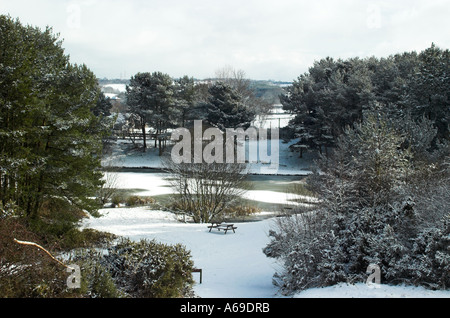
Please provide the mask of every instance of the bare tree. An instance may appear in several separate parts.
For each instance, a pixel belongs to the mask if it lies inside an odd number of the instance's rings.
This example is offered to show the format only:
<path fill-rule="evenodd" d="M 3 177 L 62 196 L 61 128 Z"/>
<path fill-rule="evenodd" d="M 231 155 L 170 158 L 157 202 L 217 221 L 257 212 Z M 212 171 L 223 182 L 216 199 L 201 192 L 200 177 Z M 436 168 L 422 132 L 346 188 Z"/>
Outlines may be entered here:
<path fill-rule="evenodd" d="M 260 115 L 267 115 L 272 108 L 272 104 L 263 99 L 256 96 L 254 91 L 251 86 L 251 82 L 246 76 L 245 71 L 241 70 L 237 70 L 228 65 L 220 69 L 216 70 L 215 75 L 219 81 L 228 85 L 231 87 L 240 95 L 242 103 L 248 108 L 252 110 L 255 114 Z"/>
<path fill-rule="evenodd" d="M 104 171 L 103 178 L 103 182 L 102 186 L 98 191 L 97 195 L 99 202 L 104 206 L 112 197 L 118 193 L 119 183 L 119 179 L 118 170 L 114 166 L 114 159 L 107 159 L 103 164 Z"/>
<path fill-rule="evenodd" d="M 250 97 L 252 93 L 249 88 L 250 86 L 250 80 L 246 78 L 246 73 L 242 70 L 237 70 L 232 67 L 228 65 L 220 69 L 216 70 L 215 74 L 217 79 L 226 84 L 232 87 L 236 90 L 241 94 L 243 98 Z"/>
<path fill-rule="evenodd" d="M 188 163 L 176 164 L 169 159 L 164 160 L 166 168 L 171 175 L 170 182 L 178 195 L 176 199 L 176 208 L 191 216 L 196 223 L 206 223 L 222 218 L 225 210 L 233 206 L 241 196 L 248 189 L 248 185 L 245 179 L 245 164 L 220 164 L 216 163 L 210 164 L 203 163 L 199 164 L 186 164 Z"/>

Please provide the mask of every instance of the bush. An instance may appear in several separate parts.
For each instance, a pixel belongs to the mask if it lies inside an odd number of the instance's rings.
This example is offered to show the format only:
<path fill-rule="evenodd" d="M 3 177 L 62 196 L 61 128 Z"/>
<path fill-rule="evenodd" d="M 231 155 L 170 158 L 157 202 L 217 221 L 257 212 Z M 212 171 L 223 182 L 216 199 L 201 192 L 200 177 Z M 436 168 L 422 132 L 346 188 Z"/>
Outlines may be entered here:
<path fill-rule="evenodd" d="M 51 248 L 68 249 L 91 246 L 100 243 L 105 243 L 113 239 L 113 235 L 88 229 L 82 230 L 79 229 L 79 223 L 87 214 L 64 199 L 54 198 L 45 201 L 40 210 L 38 217 L 26 220 L 30 231 L 36 233 L 45 246 L 51 246 Z"/>
<path fill-rule="evenodd" d="M 81 288 L 74 290 L 67 289 L 67 282 L 68 274 L 65 267 L 52 259 L 44 252 L 34 246 L 22 246 L 13 241 L 15 237 L 42 245 L 38 237 L 16 219 L 1 219 L 0 225 L 0 296 L 7 298 L 64 298 L 68 297 L 97 298 L 119 298 L 123 297 L 142 298 L 168 298 L 185 297 L 191 295 L 193 263 L 190 258 L 190 253 L 181 245 L 171 246 L 148 241 L 134 242 L 124 239 L 107 250 L 89 249 L 76 250 L 64 263 L 69 264 L 79 264 L 81 271 Z"/>
<path fill-rule="evenodd" d="M 74 257 L 74 262 L 80 266 L 81 276 L 81 287 L 80 292 L 84 297 L 95 298 L 121 298 L 126 297 L 126 294 L 120 291 L 107 268 L 103 263 L 103 255 L 101 251 L 91 250 L 83 250 L 77 252 Z"/>
<path fill-rule="evenodd" d="M 166 245 L 151 241 L 144 240 L 137 242 L 122 238 L 116 245 L 108 247 L 107 251 L 100 252 L 93 250 L 84 250 L 73 256 L 74 262 L 80 265 L 82 276 L 82 287 L 81 292 L 88 297 L 101 297 L 114 298 L 121 297 L 144 298 L 174 298 L 183 297 L 192 294 L 191 287 L 193 283 L 192 275 L 193 263 L 190 258 L 190 253 L 182 245 Z"/>
<path fill-rule="evenodd" d="M 265 247 L 264 252 L 267 256 L 282 259 L 284 265 L 283 270 L 277 274 L 274 280 L 283 292 L 288 294 L 310 288 L 329 286 L 342 282 L 350 283 L 365 282 L 367 278 L 366 269 L 371 264 L 379 265 L 382 273 L 382 283 L 396 285 L 401 284 L 422 286 L 432 289 L 446 289 L 450 284 L 450 213 L 433 225 L 423 225 L 420 211 L 409 211 L 412 201 L 407 200 L 388 207 L 364 208 L 356 212 L 345 214 L 331 214 L 324 210 L 317 210 L 308 214 L 279 219 L 276 230 L 270 232 L 271 242 Z"/>
<path fill-rule="evenodd" d="M 33 220 L 33 229 L 39 228 L 41 234 L 31 230 L 28 220 L 23 217 L 16 205 L 12 204 L 0 205 L 0 297 L 9 298 L 52 298 L 75 297 L 113 297 L 120 295 L 111 284 L 106 272 L 95 263 L 93 258 L 87 258 L 82 266 L 82 290 L 67 290 L 67 282 L 68 274 L 65 267 L 49 257 L 46 253 L 36 247 L 20 245 L 14 239 L 31 242 L 47 247 L 49 239 L 51 239 L 51 250 L 56 247 L 69 249 L 84 246 L 89 246 L 110 242 L 114 236 L 93 230 L 85 230 L 81 231 L 69 225 L 68 231 L 54 232 L 54 228 L 61 228 L 51 224 L 48 220 Z M 53 249 L 51 255 L 57 255 Z M 57 238 L 55 234 L 62 235 Z M 55 220 L 55 224 L 59 221 Z"/>
<path fill-rule="evenodd" d="M 365 272 L 370 264 L 380 265 L 382 283 L 395 285 L 399 284 L 418 285 L 433 289 L 447 289 L 450 285 L 450 208 L 448 199 L 450 194 L 450 170 L 443 158 L 436 164 L 427 165 L 414 159 L 410 149 L 402 149 L 403 140 L 393 127 L 379 118 L 369 117 L 366 122 L 358 125 L 340 139 L 333 155 L 318 162 L 321 172 L 310 177 L 309 184 L 319 195 L 320 203 L 315 210 L 296 216 L 279 219 L 276 229 L 269 232 L 272 240 L 264 249 L 265 255 L 283 260 L 283 269 L 275 276 L 275 281 L 284 293 L 288 294 L 308 288 L 329 286 L 341 282 L 365 282 L 368 276 Z M 425 180 L 417 176 L 428 176 Z"/>
<path fill-rule="evenodd" d="M 222 217 L 226 209 L 234 206 L 241 196 L 248 188 L 248 184 L 245 180 L 245 172 L 246 166 L 243 164 L 215 163 L 209 164 L 203 163 L 185 164 L 187 163 L 176 164 L 169 158 L 164 158 L 163 161 L 165 168 L 172 176 L 168 181 L 177 194 L 176 201 L 174 208 L 192 218 L 195 223 L 208 223 L 212 220 L 218 219 Z"/>
<path fill-rule="evenodd" d="M 193 263 L 190 258 L 190 253 L 183 246 L 179 245 L 170 246 L 151 241 L 143 240 L 139 242 L 133 242 L 127 239 L 122 239 L 118 244 L 108 249 L 109 254 L 104 257 L 104 263 L 117 285 L 127 293 L 133 297 L 144 298 L 172 298 L 183 297 L 185 290 L 193 284 L 192 273 L 193 267 Z"/>
<path fill-rule="evenodd" d="M 254 206 L 248 205 L 235 205 L 237 206 L 230 207 L 226 209 L 223 213 L 224 217 L 233 218 L 241 218 L 243 219 L 253 214 L 261 212 L 261 209 L 258 208 Z"/>
<path fill-rule="evenodd" d="M 137 206 L 141 206 L 148 205 L 156 203 L 156 202 L 153 198 L 149 197 L 131 196 L 129 196 L 126 201 L 126 205 L 130 207 Z"/>
<path fill-rule="evenodd" d="M 85 248 L 95 246 L 101 246 L 109 243 L 117 237 L 110 233 L 98 231 L 93 229 L 85 229 L 81 230 L 76 228 L 73 228 L 64 234 L 58 242 L 61 249 L 68 250 L 79 248 Z"/>
<path fill-rule="evenodd" d="M 78 223 L 83 217 L 86 217 L 86 213 L 66 200 L 59 198 L 53 198 L 45 201 L 44 202 L 39 210 L 38 216 L 27 220 L 31 231 L 32 231 L 41 237 L 44 242 L 44 245 L 55 244 L 63 240 L 67 233 L 72 232 L 77 229 Z"/>
<path fill-rule="evenodd" d="M 112 203 L 114 207 L 120 207 L 120 203 L 121 205 L 125 200 L 125 199 L 124 195 L 120 194 L 115 194 L 111 199 L 111 203 Z"/>
<path fill-rule="evenodd" d="M 66 281 L 67 275 L 64 267 L 54 261 L 44 252 L 34 247 L 18 245 L 13 239 L 36 242 L 41 245 L 40 237 L 30 231 L 22 219 L 14 217 L 0 219 L 0 297 L 9 298 L 53 298 L 66 297 L 72 295 L 72 292 L 66 289 Z"/>

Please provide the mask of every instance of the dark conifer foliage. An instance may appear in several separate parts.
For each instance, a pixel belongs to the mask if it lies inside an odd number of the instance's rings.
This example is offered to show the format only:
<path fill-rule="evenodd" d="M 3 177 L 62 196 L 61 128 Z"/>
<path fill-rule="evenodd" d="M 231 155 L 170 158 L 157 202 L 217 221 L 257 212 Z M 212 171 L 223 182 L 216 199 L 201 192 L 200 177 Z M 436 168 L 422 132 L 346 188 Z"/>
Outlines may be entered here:
<path fill-rule="evenodd" d="M 3 203 L 14 202 L 31 218 L 37 217 L 41 206 L 46 200 L 55 199 L 66 201 L 84 210 L 95 211 L 96 204 L 92 197 L 101 185 L 100 159 L 102 148 L 102 138 L 108 130 L 99 116 L 95 116 L 100 94 L 96 76 L 84 65 L 72 65 L 64 51 L 62 44 L 49 27 L 45 30 L 29 26 L 24 26 L 18 21 L 6 16 L 0 16 L 0 199 Z"/>

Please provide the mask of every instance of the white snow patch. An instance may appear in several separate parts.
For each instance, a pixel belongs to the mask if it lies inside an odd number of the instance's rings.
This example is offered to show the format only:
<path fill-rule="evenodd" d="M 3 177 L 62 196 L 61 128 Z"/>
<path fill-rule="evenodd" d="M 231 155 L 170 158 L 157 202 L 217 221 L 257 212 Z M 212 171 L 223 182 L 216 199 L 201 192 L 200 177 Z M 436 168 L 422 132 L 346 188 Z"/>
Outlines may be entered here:
<path fill-rule="evenodd" d="M 400 286 L 378 285 L 377 287 L 369 286 L 364 283 L 358 283 L 353 285 L 347 284 L 339 284 L 331 287 L 321 288 L 313 288 L 297 294 L 294 298 L 450 298 L 450 291 L 436 291 L 428 290 L 422 287 Z"/>
<path fill-rule="evenodd" d="M 107 84 L 103 85 L 104 88 L 109 87 L 121 93 L 127 92 L 126 91 L 126 86 L 128 85 L 124 84 Z"/>
<path fill-rule="evenodd" d="M 124 189 L 140 189 L 144 191 L 135 194 L 142 196 L 154 196 L 158 195 L 171 194 L 175 192 L 171 187 L 169 182 L 165 179 L 169 177 L 169 175 L 164 173 L 148 173 L 120 172 L 118 173 L 113 173 L 117 175 L 117 188 Z"/>
<path fill-rule="evenodd" d="M 299 200 L 311 202 L 316 202 L 316 199 L 304 196 L 287 193 L 272 191 L 250 190 L 245 193 L 241 196 L 247 199 L 261 202 L 291 205 L 297 204 L 294 200 Z"/>
<path fill-rule="evenodd" d="M 161 211 L 153 211 L 146 208 L 120 208 L 116 209 L 106 209 L 99 211 L 103 216 L 99 218 L 91 218 L 84 221 L 82 227 L 105 231 L 135 240 L 146 239 L 150 240 L 154 239 L 165 244 L 183 244 L 190 251 L 196 267 L 203 269 L 203 282 L 195 284 L 195 293 L 202 298 L 276 298 L 277 290 L 272 284 L 272 277 L 276 269 L 274 260 L 268 258 L 261 252 L 269 240 L 267 235 L 270 225 L 270 220 L 258 222 L 236 223 L 237 228 L 236 233 L 229 232 L 225 235 L 223 231 L 209 231 L 206 224 L 187 224 L 179 222 L 172 213 Z M 194 278 L 199 281 L 198 275 L 194 273 Z"/>

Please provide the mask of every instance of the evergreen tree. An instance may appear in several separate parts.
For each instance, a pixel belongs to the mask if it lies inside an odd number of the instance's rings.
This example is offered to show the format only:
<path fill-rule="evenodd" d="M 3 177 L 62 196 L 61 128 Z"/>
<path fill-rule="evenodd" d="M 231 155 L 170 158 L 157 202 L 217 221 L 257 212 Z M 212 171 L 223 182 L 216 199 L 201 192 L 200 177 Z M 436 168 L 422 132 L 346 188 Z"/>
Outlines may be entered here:
<path fill-rule="evenodd" d="M 345 127 L 362 118 L 363 106 L 369 104 L 373 99 L 371 92 L 370 74 L 363 61 L 359 59 L 352 59 L 347 61 L 339 60 L 335 61 L 331 58 L 326 58 L 315 63 L 308 73 L 299 77 L 281 98 L 284 110 L 296 116 L 290 125 L 300 139 L 299 146 L 317 149 L 321 152 L 334 145 L 338 137 L 343 131 Z"/>
<path fill-rule="evenodd" d="M 107 117 L 111 115 L 112 104 L 110 98 L 106 97 L 104 93 L 102 91 L 99 95 L 97 103 L 92 111 L 95 116 L 99 117 L 99 116 L 103 117 Z"/>
<path fill-rule="evenodd" d="M 251 110 L 254 113 L 261 116 L 268 115 L 272 108 L 272 103 L 268 102 L 259 96 L 257 96 L 257 89 L 252 81 L 247 78 L 244 70 L 237 70 L 229 65 L 217 70 L 216 71 L 216 80 L 229 86 L 240 96 L 241 103 L 243 103 L 247 109 Z"/>
<path fill-rule="evenodd" d="M 163 147 L 163 141 L 164 135 L 169 128 L 175 127 L 175 123 L 179 117 L 180 113 L 180 109 L 176 106 L 174 87 L 172 78 L 168 75 L 160 72 L 152 73 L 139 73 L 131 78 L 129 86 L 127 86 L 127 102 L 131 113 L 136 115 L 139 119 L 143 135 L 144 141 L 143 151 L 145 152 L 147 147 L 146 138 L 146 128 L 148 123 L 155 131 L 156 138 L 154 143 L 158 142 L 159 146 L 160 155 L 162 155 Z"/>
<path fill-rule="evenodd" d="M 315 63 L 308 72 L 299 77 L 281 98 L 284 109 L 295 116 L 289 126 L 295 137 L 301 139 L 295 148 L 303 150 L 307 148 L 322 150 L 335 146 L 337 139 L 347 127 L 360 120 L 364 111 L 376 107 L 381 107 L 382 112 L 400 121 L 409 116 L 419 124 L 424 119 L 431 121 L 438 131 L 433 142 L 434 150 L 442 140 L 449 140 L 449 123 L 450 105 L 449 101 L 450 85 L 449 77 L 450 51 L 440 49 L 434 45 L 419 54 L 415 52 L 407 52 L 379 59 L 374 57 L 363 59 L 356 58 L 345 60 L 323 59 Z"/>
<path fill-rule="evenodd" d="M 433 121 L 438 129 L 438 138 L 443 138 L 450 139 L 449 127 L 450 117 L 450 51 L 441 49 L 433 45 L 419 54 L 419 62 L 418 71 L 409 83 L 409 103 L 411 104 L 412 112 L 418 120 L 423 116 Z"/>
<path fill-rule="evenodd" d="M 45 201 L 58 199 L 92 212 L 96 209 L 95 200 L 91 199 L 101 184 L 100 159 L 102 147 L 101 141 L 104 132 L 98 118 L 92 112 L 98 100 L 99 92 L 97 80 L 93 73 L 84 65 L 79 66 L 70 64 L 58 39 L 49 27 L 44 31 L 34 27 L 21 25 L 19 21 L 6 16 L 0 16 L 0 168 L 0 200 L 4 203 L 12 201 L 22 208 L 28 217 L 37 217 L 41 206 Z"/>
<path fill-rule="evenodd" d="M 218 128 L 223 131 L 228 128 L 234 129 L 241 128 L 247 129 L 255 117 L 255 113 L 244 105 L 241 101 L 240 95 L 228 85 L 221 82 L 218 82 L 210 87 L 209 90 L 210 97 L 207 106 L 207 121 L 213 126 Z"/>
<path fill-rule="evenodd" d="M 150 119 L 151 112 L 149 106 L 148 96 L 147 91 L 147 87 L 150 80 L 150 73 L 138 73 L 130 79 L 130 84 L 126 88 L 126 97 L 128 108 L 128 110 L 136 120 L 134 124 L 138 124 L 142 132 L 143 136 L 143 150 L 145 153 L 147 146 L 147 139 L 146 128 L 148 123 Z"/>
<path fill-rule="evenodd" d="M 387 284 L 420 285 L 435 289 L 445 289 L 450 282 L 449 223 L 449 171 L 445 164 L 438 169 L 434 165 L 414 166 L 414 154 L 409 147 L 404 146 L 405 140 L 414 139 L 406 134 L 409 129 L 397 127 L 399 123 L 376 111 L 365 112 L 363 122 L 355 125 L 353 129 L 346 129 L 329 157 L 322 156 L 318 162 L 320 171 L 309 177 L 308 184 L 320 198 L 320 203 L 311 211 L 279 219 L 276 230 L 269 233 L 273 240 L 264 250 L 267 256 L 279 258 L 284 264 L 283 270 L 274 279 L 284 292 L 289 293 L 309 288 L 329 286 L 342 282 L 365 282 L 367 278 L 366 271 L 370 264 L 378 264 L 382 270 L 382 283 Z M 418 142 L 419 146 L 432 139 L 428 137 Z M 412 125 L 404 122 L 406 126 Z"/>
<path fill-rule="evenodd" d="M 189 118 L 189 114 L 193 109 L 196 103 L 196 97 L 197 93 L 194 80 L 192 77 L 185 76 L 181 78 L 176 80 L 175 81 L 175 88 L 174 86 L 175 92 L 176 102 L 180 112 L 181 117 L 180 122 L 181 127 L 186 127 L 186 122 Z"/>

